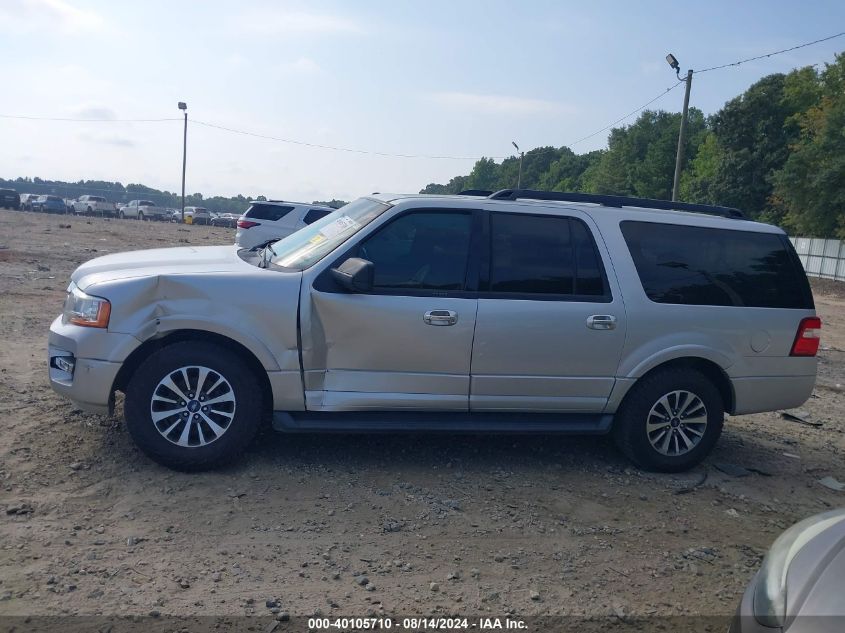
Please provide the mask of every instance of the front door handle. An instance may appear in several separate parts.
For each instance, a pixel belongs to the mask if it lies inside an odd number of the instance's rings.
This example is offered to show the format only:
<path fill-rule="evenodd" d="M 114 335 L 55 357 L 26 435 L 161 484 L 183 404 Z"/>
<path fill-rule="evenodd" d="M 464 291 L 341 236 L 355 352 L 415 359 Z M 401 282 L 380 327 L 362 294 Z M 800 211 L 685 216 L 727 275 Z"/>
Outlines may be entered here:
<path fill-rule="evenodd" d="M 598 330 L 610 330 L 615 329 L 617 320 L 615 316 L 611 315 L 592 315 L 587 318 L 586 322 L 587 328 Z"/>
<path fill-rule="evenodd" d="M 426 324 L 436 326 L 450 326 L 457 323 L 458 317 L 456 312 L 449 310 L 432 310 L 425 313 L 423 319 Z"/>

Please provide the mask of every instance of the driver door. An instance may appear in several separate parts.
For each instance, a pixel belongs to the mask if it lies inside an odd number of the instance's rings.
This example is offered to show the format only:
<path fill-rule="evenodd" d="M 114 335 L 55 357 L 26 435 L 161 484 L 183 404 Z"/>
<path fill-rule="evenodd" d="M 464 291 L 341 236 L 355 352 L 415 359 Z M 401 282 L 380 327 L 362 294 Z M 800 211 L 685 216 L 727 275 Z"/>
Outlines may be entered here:
<path fill-rule="evenodd" d="M 349 257 L 361 257 L 374 263 L 374 285 L 369 293 L 353 293 L 332 282 L 329 269 L 323 271 L 312 286 L 302 289 L 303 356 L 306 408 L 313 411 L 383 410 L 436 410 L 469 411 L 470 361 L 478 300 L 467 286 L 474 260 L 473 235 L 478 219 L 473 211 L 446 209 L 427 209 L 407 211 L 387 220 L 333 264 L 337 265 Z"/>

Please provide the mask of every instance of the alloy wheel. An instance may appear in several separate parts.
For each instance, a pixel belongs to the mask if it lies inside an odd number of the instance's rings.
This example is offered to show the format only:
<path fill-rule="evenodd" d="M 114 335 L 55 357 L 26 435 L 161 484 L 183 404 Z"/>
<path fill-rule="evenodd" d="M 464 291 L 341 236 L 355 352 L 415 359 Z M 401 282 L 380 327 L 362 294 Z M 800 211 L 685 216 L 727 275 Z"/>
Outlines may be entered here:
<path fill-rule="evenodd" d="M 708 413 L 703 401 L 698 395 L 686 390 L 676 390 L 663 395 L 650 409 L 646 423 L 646 433 L 651 446 L 660 454 L 673 457 L 683 455 L 694 449 L 704 436 L 708 421 Z"/>
<path fill-rule="evenodd" d="M 212 369 L 201 366 L 185 366 L 171 372 L 160 380 L 153 392 L 150 405 L 151 420 L 158 432 L 168 441 L 181 447 L 194 448 L 208 445 L 221 437 L 228 429 L 235 415 L 236 399 L 231 384 L 223 375 Z"/>

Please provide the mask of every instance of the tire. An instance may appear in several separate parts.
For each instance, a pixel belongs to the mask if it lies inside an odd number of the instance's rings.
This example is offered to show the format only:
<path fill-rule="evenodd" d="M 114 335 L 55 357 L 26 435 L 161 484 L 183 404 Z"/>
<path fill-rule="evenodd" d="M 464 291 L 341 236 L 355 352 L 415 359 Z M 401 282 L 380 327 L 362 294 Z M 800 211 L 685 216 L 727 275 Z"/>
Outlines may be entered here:
<path fill-rule="evenodd" d="M 143 212 L 139 211 L 138 214 L 137 219 L 140 221 L 144 221 L 144 216 Z"/>
<path fill-rule="evenodd" d="M 261 423 L 264 394 L 254 373 L 239 355 L 219 345 L 197 341 L 173 343 L 155 352 L 140 365 L 130 379 L 126 392 L 124 414 L 127 427 L 134 441 L 143 452 L 155 461 L 174 470 L 199 471 L 216 468 L 240 456 L 253 439 Z M 187 387 L 196 386 L 206 368 L 205 385 L 211 380 L 222 384 L 209 392 L 209 401 L 218 400 L 208 413 L 202 413 L 204 407 L 200 400 L 180 400 L 178 392 L 162 383 L 169 381 L 186 396 L 198 396 L 195 392 L 185 392 Z M 171 403 L 160 399 L 174 397 L 180 401 Z M 218 425 L 217 431 L 208 424 L 208 419 Z M 175 411 L 174 416 L 160 417 L 170 411 Z M 161 419 L 152 421 L 156 411 Z M 216 406 L 224 413 L 214 412 Z M 181 368 L 188 368 L 184 375 Z"/>
<path fill-rule="evenodd" d="M 125 216 L 123 211 L 122 210 L 118 212 L 118 218 L 122 220 L 125 219 Z"/>
<path fill-rule="evenodd" d="M 626 397 L 615 417 L 612 433 L 616 445 L 636 465 L 647 470 L 666 472 L 679 472 L 687 470 L 698 464 L 710 453 L 721 433 L 724 420 L 724 404 L 718 388 L 702 372 L 689 368 L 667 368 L 656 371 L 637 382 Z"/>

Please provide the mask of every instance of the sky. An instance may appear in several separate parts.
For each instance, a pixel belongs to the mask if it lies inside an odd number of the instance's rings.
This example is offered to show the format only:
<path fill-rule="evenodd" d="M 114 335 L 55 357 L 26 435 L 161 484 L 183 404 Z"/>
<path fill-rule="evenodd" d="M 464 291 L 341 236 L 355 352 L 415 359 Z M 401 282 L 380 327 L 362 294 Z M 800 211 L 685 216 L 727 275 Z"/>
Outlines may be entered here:
<path fill-rule="evenodd" d="M 513 155 L 512 140 L 525 150 L 544 145 L 570 146 L 578 153 L 606 147 L 607 132 L 573 144 L 658 96 L 677 81 L 664 56 L 674 52 L 684 72 L 760 55 L 845 31 L 845 3 L 840 0 L 709 2 L 488 0 L 224 1 L 157 0 L 0 0 L 0 63 L 4 85 L 0 115 L 81 119 L 77 121 L 0 119 L 0 178 L 26 176 L 62 180 L 114 180 L 178 192 L 181 181 L 183 124 L 177 101 L 188 103 L 187 193 L 262 196 L 292 200 L 352 199 L 374 191 L 407 192 L 469 172 L 478 157 Z M 709 115 L 764 75 L 831 60 L 845 48 L 845 36 L 830 41 L 737 67 L 693 76 L 691 104 Z M 676 112 L 682 108 L 683 89 L 675 89 L 650 106 Z M 200 122 L 270 137 L 357 150 L 338 151 L 223 131 Z M 175 119 L 149 122 L 125 122 L 121 119 Z"/>

